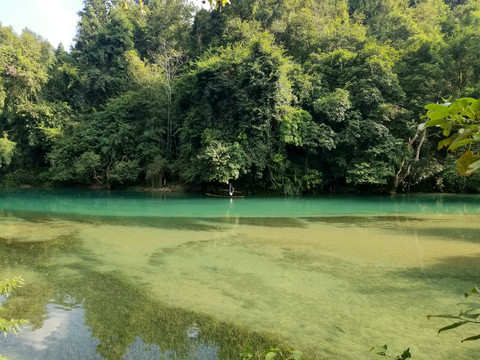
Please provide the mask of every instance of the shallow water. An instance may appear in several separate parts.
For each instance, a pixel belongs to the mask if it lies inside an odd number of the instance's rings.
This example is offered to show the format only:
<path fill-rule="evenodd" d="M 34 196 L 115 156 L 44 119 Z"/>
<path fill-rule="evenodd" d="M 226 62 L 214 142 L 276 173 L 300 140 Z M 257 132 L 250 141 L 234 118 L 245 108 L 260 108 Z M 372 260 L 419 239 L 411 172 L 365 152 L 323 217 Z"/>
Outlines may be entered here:
<path fill-rule="evenodd" d="M 450 323 L 446 320 L 425 318 L 428 313 L 457 313 L 463 292 L 478 283 L 480 263 L 480 196 L 426 195 L 385 197 L 328 197 L 220 199 L 127 192 L 53 191 L 24 190 L 20 191 L 0 191 L 0 279 L 22 274 L 27 284 L 4 302 L 4 317 L 25 317 L 31 321 L 20 336 L 0 337 L 0 353 L 10 359 L 235 359 L 248 344 L 260 350 L 277 345 L 290 346 L 315 359 L 375 359 L 369 348 L 386 343 L 395 355 L 409 346 L 415 359 L 474 359 L 478 352 L 478 342 L 460 343 L 461 338 L 476 334 L 475 329 L 461 328 L 437 335 L 437 329 Z"/>

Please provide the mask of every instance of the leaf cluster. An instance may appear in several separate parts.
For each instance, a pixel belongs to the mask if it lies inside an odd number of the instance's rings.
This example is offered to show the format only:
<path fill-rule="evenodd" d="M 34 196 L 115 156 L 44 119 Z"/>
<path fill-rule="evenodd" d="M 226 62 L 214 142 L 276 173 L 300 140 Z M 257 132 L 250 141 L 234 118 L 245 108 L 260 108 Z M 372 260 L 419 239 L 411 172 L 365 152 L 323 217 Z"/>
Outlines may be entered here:
<path fill-rule="evenodd" d="M 288 349 L 272 348 L 262 351 L 254 352 L 251 346 L 247 346 L 244 352 L 240 354 L 242 360 L 277 360 L 275 359 L 282 360 L 302 360 L 303 358 L 302 353 L 298 351 Z"/>
<path fill-rule="evenodd" d="M 480 143 L 480 100 L 471 98 L 462 98 L 453 102 L 445 102 L 442 104 L 430 104 L 425 106 L 427 113 L 421 119 L 428 119 L 425 123 L 420 125 L 421 129 L 432 127 L 443 129 L 443 135 L 447 137 L 438 143 L 439 150 L 444 147 L 453 152 L 460 148 L 465 148 L 466 150 L 458 160 L 457 165 L 457 169 L 461 175 L 468 177 L 474 174 L 480 167 L 480 156 L 472 151 L 473 146 Z"/>
<path fill-rule="evenodd" d="M 446 326 L 439 329 L 438 334 L 442 332 L 460 327 L 467 325 L 476 325 L 480 324 L 479 320 L 480 312 L 480 302 L 461 302 L 457 305 L 461 305 L 463 307 L 458 314 L 443 314 L 427 315 L 427 319 L 434 318 L 439 318 L 454 319 L 458 321 Z M 477 286 L 470 291 L 464 294 L 465 298 L 473 297 L 478 298 L 480 297 L 480 290 Z M 476 340 L 480 340 L 480 334 L 467 337 L 461 340 L 461 342 Z"/>
<path fill-rule="evenodd" d="M 394 358 L 390 355 L 388 353 L 388 347 L 386 344 L 382 346 L 376 346 L 371 348 L 370 351 L 375 353 L 375 354 L 383 357 L 387 359 L 404 360 L 411 358 L 411 356 L 410 349 L 408 348 L 402 352 L 403 353 L 399 355 Z"/>

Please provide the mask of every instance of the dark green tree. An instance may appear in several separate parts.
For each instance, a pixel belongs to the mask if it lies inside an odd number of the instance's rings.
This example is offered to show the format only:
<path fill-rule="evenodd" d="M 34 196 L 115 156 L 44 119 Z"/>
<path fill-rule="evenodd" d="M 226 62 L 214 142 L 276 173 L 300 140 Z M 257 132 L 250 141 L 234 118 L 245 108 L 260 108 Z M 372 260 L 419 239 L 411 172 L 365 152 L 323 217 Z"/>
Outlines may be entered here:
<path fill-rule="evenodd" d="M 125 11 L 121 6 L 113 6 L 110 2 L 103 0 L 85 0 L 84 8 L 80 13 L 81 18 L 79 23 L 76 41 L 72 54 L 76 60 L 78 68 L 81 73 L 81 91 L 83 98 L 80 104 L 84 111 L 92 107 L 98 107 L 102 105 L 110 98 L 121 94 L 129 89 L 127 66 L 127 61 L 125 57 L 125 52 L 134 49 L 133 32 L 134 28 Z"/>
<path fill-rule="evenodd" d="M 10 140 L 17 143 L 12 164 L 14 171 L 24 167 L 35 169 L 45 165 L 44 156 L 48 148 L 50 129 L 57 127 L 58 113 L 64 111 L 48 100 L 43 92 L 48 80 L 49 69 L 53 62 L 54 56 L 52 47 L 39 36 L 27 30 L 23 31 L 18 37 L 11 28 L 0 27 L 0 131 L 7 132 Z"/>
<path fill-rule="evenodd" d="M 180 167 L 185 169 L 182 173 L 184 179 L 190 182 L 226 182 L 237 178 L 247 186 L 254 187 L 258 190 L 271 190 L 295 193 L 301 190 L 304 182 L 301 177 L 306 175 L 304 171 L 298 171 L 288 152 L 289 143 L 299 144 L 304 141 L 298 137 L 306 136 L 307 131 L 303 130 L 293 134 L 285 129 L 290 125 L 291 129 L 300 123 L 311 127 L 311 117 L 297 114 L 299 110 L 295 108 L 296 98 L 292 89 L 295 66 L 273 42 L 273 38 L 266 33 L 256 36 L 247 43 L 238 43 L 228 48 L 208 52 L 195 65 L 194 70 L 183 77 L 179 89 L 179 108 L 185 110 L 178 115 L 184 119 L 181 136 L 182 144 L 180 155 Z"/>

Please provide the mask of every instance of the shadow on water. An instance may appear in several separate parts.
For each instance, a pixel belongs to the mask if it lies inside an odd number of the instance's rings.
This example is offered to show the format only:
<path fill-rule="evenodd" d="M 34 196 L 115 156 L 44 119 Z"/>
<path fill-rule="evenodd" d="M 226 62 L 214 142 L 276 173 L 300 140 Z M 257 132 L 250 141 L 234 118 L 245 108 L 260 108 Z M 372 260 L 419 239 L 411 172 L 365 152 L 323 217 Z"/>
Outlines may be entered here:
<path fill-rule="evenodd" d="M 480 243 L 480 230 L 478 227 L 474 228 L 460 227 L 423 227 L 417 226 L 411 227 L 402 225 L 404 224 L 420 224 L 423 222 L 431 222 L 431 220 L 416 217 L 404 216 L 365 216 L 361 217 L 353 216 L 334 216 L 332 217 L 315 217 L 303 218 L 305 221 L 315 223 L 323 223 L 341 227 L 349 226 L 354 227 L 366 227 L 364 228 L 374 227 L 386 230 L 391 230 L 396 233 L 400 232 L 405 235 L 407 235 L 455 241 L 463 241 L 475 243 Z"/>
<path fill-rule="evenodd" d="M 23 212 L 10 211 L 7 215 L 21 219 L 30 222 L 37 222 L 57 220 L 69 221 L 87 224 L 98 225 L 130 226 L 141 227 L 149 227 L 163 229 L 185 230 L 198 231 L 214 231 L 221 230 L 220 224 L 215 225 L 214 222 L 204 223 L 197 218 L 185 217 L 141 217 L 103 216 L 95 215 L 91 216 L 87 215 L 59 214 L 44 216 L 36 212 Z"/>
<path fill-rule="evenodd" d="M 78 242 L 77 235 L 73 232 L 70 234 L 62 235 L 52 238 L 47 241 L 31 241 L 8 237 L 2 237 L 0 234 L 0 268 L 7 268 L 14 265 L 19 266 L 32 266 L 38 269 L 53 268 L 57 267 L 57 263 L 54 260 L 63 254 L 70 253 L 75 253 L 77 257 L 87 256 L 87 254 L 81 247 Z"/>
<path fill-rule="evenodd" d="M 454 241 L 462 241 L 476 243 L 480 243 L 480 228 L 450 227 L 448 228 L 420 228 L 410 229 L 406 228 L 401 230 L 405 233 L 410 233 L 413 235 L 424 237 L 429 237 L 437 239 L 449 240 Z"/>
<path fill-rule="evenodd" d="M 451 286 L 451 289 L 462 293 L 475 285 L 480 285 L 480 253 L 467 256 L 451 256 L 439 258 L 436 263 L 420 268 L 415 268 L 405 269 L 395 272 L 396 275 L 410 279 L 423 281 L 431 285 L 438 285 L 446 290 L 445 286 Z"/>
<path fill-rule="evenodd" d="M 84 215 L 62 214 L 58 214 L 46 216 L 36 212 L 24 212 L 9 211 L 6 215 L 27 221 L 31 223 L 38 223 L 55 220 L 59 220 L 98 225 L 130 226 L 141 227 L 149 227 L 161 229 L 197 231 L 215 231 L 222 230 L 225 225 L 242 225 L 272 227 L 279 227 L 302 228 L 306 226 L 305 221 L 296 218 L 280 217 L 218 217 L 208 218 L 186 217 L 141 217 L 101 216 L 97 215 L 93 216 Z"/>
<path fill-rule="evenodd" d="M 322 223 L 336 225 L 343 227 L 346 225 L 358 227 L 359 226 L 369 227 L 374 226 L 382 226 L 382 224 L 391 223 L 421 222 L 426 220 L 418 217 L 405 216 L 401 216 L 344 216 L 310 217 L 303 217 L 302 219 L 308 222 L 317 223 Z"/>
<path fill-rule="evenodd" d="M 227 224 L 244 225 L 253 226 L 272 227 L 276 228 L 280 227 L 299 228 L 305 228 L 306 226 L 305 222 L 300 219 L 288 217 L 225 217 L 221 218 L 206 218 L 202 220 L 207 222 L 223 224 Z"/>

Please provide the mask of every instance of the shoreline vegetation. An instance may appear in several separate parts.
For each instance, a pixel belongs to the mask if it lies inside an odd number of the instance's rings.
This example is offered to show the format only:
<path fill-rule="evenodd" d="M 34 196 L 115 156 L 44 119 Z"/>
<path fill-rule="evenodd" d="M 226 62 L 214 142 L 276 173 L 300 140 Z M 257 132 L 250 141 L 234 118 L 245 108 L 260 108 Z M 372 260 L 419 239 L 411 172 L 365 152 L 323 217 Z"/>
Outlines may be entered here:
<path fill-rule="evenodd" d="M 367 1 L 278 2 L 273 6 L 269 1 L 236 0 L 221 9 L 197 9 L 185 1 L 84 0 L 72 48 L 54 48 L 40 35 L 24 29 L 19 35 L 7 24 L 0 24 L 0 183 L 7 186 L 44 185 L 55 187 L 99 186 L 107 189 L 149 186 L 167 192 L 166 184 L 183 184 L 193 188 L 232 182 L 246 193 L 294 195 L 317 193 L 387 193 L 432 192 L 479 193 L 480 173 L 465 177 L 456 172 L 458 159 L 473 161 L 480 145 L 463 136 L 451 138 L 450 151 L 437 151 L 437 145 L 444 137 L 434 120 L 430 128 L 420 127 L 426 104 L 440 104 L 444 98 L 480 98 L 480 66 L 476 55 L 480 46 L 480 1 L 405 0 Z"/>
<path fill-rule="evenodd" d="M 93 329 L 93 334 L 99 339 L 98 353 L 106 359 L 114 359 L 118 355 L 124 354 L 133 341 L 134 335 L 159 346 L 181 358 L 187 358 L 192 345 L 196 343 L 214 349 L 220 359 L 242 359 L 241 354 L 248 348 L 252 349 L 252 355 L 261 353 L 275 345 L 283 353 L 289 353 L 290 344 L 280 336 L 271 332 L 251 329 L 246 326 L 216 319 L 210 315 L 169 305 L 155 298 L 133 282 L 123 279 L 121 274 L 113 272 L 109 273 L 90 272 L 84 269 L 85 273 L 80 280 L 63 282 L 53 281 L 42 286 L 26 284 L 23 289 L 18 289 L 13 296 L 3 303 L 4 316 L 19 318 L 28 314 L 29 320 L 11 321 L 12 325 L 10 329 L 13 333 L 21 332 L 22 326 L 42 327 L 46 319 L 45 306 L 49 301 L 47 296 L 53 296 L 55 302 L 60 305 L 73 307 L 77 304 L 62 301 L 62 297 L 74 301 L 84 299 L 83 307 L 88 311 L 87 322 Z M 111 313 L 113 308 L 117 314 L 134 317 L 138 320 L 127 327 L 106 314 Z M 307 348 L 307 353 L 301 358 L 305 360 L 315 359 Z M 112 344 L 110 336 L 115 336 L 121 339 Z M 286 359 L 287 357 L 277 356 L 276 359 Z M 259 355 L 255 355 L 255 359 L 264 358 Z M 125 298 L 130 300 L 125 306 Z M 105 322 L 110 327 L 104 327 Z"/>
<path fill-rule="evenodd" d="M 158 187 L 144 186 L 138 185 L 112 188 L 107 186 L 94 185 L 82 186 L 80 185 L 76 186 L 62 187 L 47 185 L 39 185 L 37 186 L 24 184 L 7 186 L 6 184 L 0 183 L 0 189 L 11 190 L 45 189 L 46 190 L 64 189 L 75 190 L 121 191 L 136 192 L 145 192 L 169 194 L 194 194 L 219 193 L 223 191 L 227 193 L 229 191 L 219 186 L 191 186 L 184 184 L 175 184 Z M 379 195 L 390 196 L 398 194 L 396 193 L 382 193 L 355 191 L 350 191 L 343 189 L 338 191 L 320 191 L 309 193 L 298 194 L 294 196 L 329 195 Z M 255 192 L 241 191 L 242 195 L 256 195 L 261 196 L 265 195 L 274 196 L 283 196 L 286 194 L 280 193 L 263 191 L 261 192 Z M 444 195 L 448 194 L 457 195 L 463 194 L 468 195 L 469 193 L 430 191 L 418 191 L 416 192 L 410 192 L 407 194 L 440 194 Z M 478 192 L 470 192 L 473 195 Z"/>

